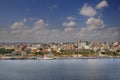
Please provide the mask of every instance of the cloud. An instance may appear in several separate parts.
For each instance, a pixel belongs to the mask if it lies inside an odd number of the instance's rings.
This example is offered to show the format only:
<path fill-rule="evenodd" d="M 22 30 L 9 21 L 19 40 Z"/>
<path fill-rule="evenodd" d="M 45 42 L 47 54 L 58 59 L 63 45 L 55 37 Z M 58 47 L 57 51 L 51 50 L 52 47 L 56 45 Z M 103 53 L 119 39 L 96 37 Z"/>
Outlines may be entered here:
<path fill-rule="evenodd" d="M 90 16 L 88 17 L 92 16 L 95 16 L 97 12 L 96 11 L 95 9 L 90 6 L 86 3 L 85 3 L 83 7 L 80 9 L 79 13 L 85 16 Z"/>
<path fill-rule="evenodd" d="M 92 17 L 88 18 L 85 24 L 87 24 L 83 27 L 79 26 L 80 27 L 72 27 L 66 26 L 68 27 L 62 27 L 65 29 L 61 30 L 57 29 L 52 29 L 50 28 L 48 23 L 42 19 L 38 19 L 37 21 L 33 20 L 35 21 L 29 21 L 32 22 L 33 26 L 27 26 L 27 28 L 21 28 L 23 29 L 19 28 L 11 29 L 11 25 L 10 27 L 10 31 L 9 29 L 7 30 L 1 31 L 0 29 L 0 41 L 17 41 L 15 42 L 19 41 L 34 42 L 34 41 L 39 42 L 55 42 L 53 41 L 60 42 L 64 42 L 73 41 L 71 42 L 81 40 L 95 41 L 97 40 L 104 41 L 102 40 L 107 41 L 115 41 L 120 39 L 119 35 L 120 35 L 119 31 L 120 29 L 116 27 L 108 27 L 102 28 L 102 27 L 104 24 L 103 20 L 102 20 L 98 18 L 95 18 Z M 27 21 L 28 21 L 30 20 L 25 21 L 24 19 L 20 22 L 21 21 L 16 21 L 13 25 L 17 22 L 22 23 L 22 25 L 26 26 Z M 90 27 L 92 26 L 96 27 L 94 28 Z M 69 20 L 68 22 L 70 22 Z"/>
<path fill-rule="evenodd" d="M 63 31 L 68 32 L 75 30 L 75 28 L 67 27 L 68 28 L 64 28 L 66 29 Z"/>
<path fill-rule="evenodd" d="M 96 5 L 96 9 L 100 9 L 108 6 L 108 4 L 106 0 L 101 1 L 99 4 Z"/>
<path fill-rule="evenodd" d="M 32 30 L 42 31 L 40 30 L 45 30 L 45 28 L 49 25 L 46 23 L 41 19 L 40 19 L 34 23 L 34 28 L 33 26 Z"/>
<path fill-rule="evenodd" d="M 25 18 L 22 20 L 20 20 L 13 23 L 14 24 L 10 26 L 11 32 L 10 31 L 11 34 L 20 35 L 28 28 L 25 24 L 27 21 L 27 19 Z"/>
<path fill-rule="evenodd" d="M 84 29 L 83 27 L 83 31 L 81 27 L 80 33 L 81 37 L 85 40 L 96 41 L 115 41 L 120 39 L 120 37 L 118 35 L 120 34 L 119 31 L 120 30 L 116 30 L 119 28 L 115 27 L 105 28 L 101 30 L 87 30 L 86 26 Z M 113 28 L 114 28 L 114 29 L 113 30 Z"/>
<path fill-rule="evenodd" d="M 16 22 L 11 26 L 9 27 L 12 29 L 26 29 L 24 28 L 28 27 L 23 24 L 27 21 L 26 20 L 24 17 L 23 21 Z"/>
<path fill-rule="evenodd" d="M 104 28 L 104 22 L 100 19 L 98 17 L 98 19 L 92 17 L 88 18 L 88 20 L 86 21 L 87 29 L 89 30 L 93 30 L 100 29 Z"/>
<path fill-rule="evenodd" d="M 87 31 L 86 27 L 84 27 L 80 29 L 80 36 L 83 36 L 81 37 L 85 36 L 85 34 Z"/>
<path fill-rule="evenodd" d="M 46 29 L 48 25 L 49 24 L 45 23 L 42 19 L 40 19 L 34 22 L 34 26 L 30 27 L 28 27 L 26 28 L 25 22 L 26 22 L 23 18 L 23 21 L 21 22 L 16 22 L 11 26 L 9 27 L 12 29 L 10 33 L 13 34 L 17 35 L 22 34 L 31 34 L 29 33 L 38 34 L 45 34 L 47 29 Z"/>
<path fill-rule="evenodd" d="M 68 21 L 74 21 L 75 19 L 75 17 L 70 16 L 66 18 Z"/>
<path fill-rule="evenodd" d="M 102 17 L 100 17 L 98 9 L 101 9 L 105 7 L 109 6 L 106 0 L 103 0 L 95 6 L 91 6 L 86 3 L 80 8 L 79 13 L 80 14 L 86 16 L 88 16 L 86 20 L 87 21 L 81 22 L 83 26 L 77 25 L 80 24 L 75 22 L 77 21 L 78 23 L 79 19 L 79 16 L 77 16 L 78 18 L 76 18 L 72 16 L 69 16 L 65 19 L 67 20 L 63 22 L 62 26 L 66 26 L 61 28 L 58 27 L 57 29 L 53 29 L 52 25 L 51 25 L 46 21 L 42 19 L 38 18 L 32 18 L 34 17 L 28 18 L 24 18 L 21 20 L 16 21 L 7 29 L 0 29 L 0 41 L 18 41 L 35 42 L 33 41 L 40 42 L 55 42 L 53 41 L 60 42 L 77 41 L 81 40 L 96 41 L 113 41 L 120 40 L 120 36 L 119 38 L 120 32 L 120 27 L 118 26 L 107 26 L 106 28 L 106 25 L 102 19 Z M 48 7 L 50 11 L 51 10 L 56 9 L 58 6 L 55 4 Z M 29 12 L 29 7 L 28 10 Z M 100 18 L 95 18 L 98 17 Z M 101 12 L 100 14 L 102 14 Z M 76 20 L 78 19 L 78 21 Z"/>
<path fill-rule="evenodd" d="M 70 22 L 65 22 L 64 21 L 63 26 L 69 27 L 73 27 L 77 25 L 74 21 L 68 21 Z"/>

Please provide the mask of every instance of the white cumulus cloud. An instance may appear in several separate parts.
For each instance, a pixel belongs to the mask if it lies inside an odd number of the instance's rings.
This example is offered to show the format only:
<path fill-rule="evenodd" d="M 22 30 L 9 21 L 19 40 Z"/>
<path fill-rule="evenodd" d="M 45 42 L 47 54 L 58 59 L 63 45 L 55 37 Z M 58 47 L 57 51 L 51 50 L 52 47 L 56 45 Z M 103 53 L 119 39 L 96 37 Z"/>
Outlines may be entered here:
<path fill-rule="evenodd" d="M 74 28 L 68 27 L 66 29 L 65 27 L 65 32 L 69 32 L 75 30 Z"/>
<path fill-rule="evenodd" d="M 90 16 L 88 17 L 92 16 L 95 16 L 97 12 L 96 11 L 95 9 L 90 6 L 86 3 L 85 3 L 83 7 L 80 9 L 79 13 L 85 16 Z"/>
<path fill-rule="evenodd" d="M 42 19 L 38 19 L 37 21 L 31 21 L 33 22 L 29 21 L 34 25 L 32 26 L 27 26 L 28 27 L 23 29 L 19 28 L 11 29 L 11 26 L 9 29 L 2 31 L 4 30 L 0 30 L 0 41 L 22 41 L 31 42 L 35 41 L 40 42 L 55 42 L 53 41 L 60 42 L 64 42 L 73 41 L 71 42 L 81 40 L 95 41 L 98 40 L 111 41 L 109 40 L 113 41 L 118 40 L 120 39 L 119 34 L 120 36 L 120 29 L 117 27 L 106 27 L 104 28 L 102 27 L 104 24 L 103 20 L 102 20 L 98 18 L 89 17 L 85 24 L 87 24 L 83 27 L 79 26 L 80 27 L 62 27 L 65 29 L 61 30 L 57 29 L 51 29 L 47 27 L 49 27 L 47 22 Z M 26 25 L 27 22 L 23 20 L 24 21 L 20 21 L 23 22 L 22 25 L 26 26 Z M 17 21 L 16 22 L 12 24 L 14 25 Z M 68 22 L 70 22 L 69 20 Z"/>
<path fill-rule="evenodd" d="M 65 22 L 64 21 L 63 26 L 69 27 L 73 27 L 77 25 L 74 21 L 68 21 L 70 22 Z"/>
<path fill-rule="evenodd" d="M 97 9 L 101 9 L 101 8 L 109 6 L 108 5 L 108 4 L 106 0 L 101 1 L 98 5 L 97 3 L 96 7 Z"/>
<path fill-rule="evenodd" d="M 104 28 L 104 22 L 100 19 L 98 17 L 98 19 L 92 17 L 88 18 L 88 20 L 86 21 L 87 29 L 89 30 L 93 30 L 100 29 Z"/>
<path fill-rule="evenodd" d="M 39 19 L 39 20 L 35 22 L 33 27 L 32 30 L 38 30 L 36 31 L 40 30 L 43 30 L 49 25 L 46 23 L 41 19 Z"/>
<path fill-rule="evenodd" d="M 25 29 L 27 27 L 24 25 L 24 21 L 18 21 L 20 22 L 16 22 L 11 26 L 9 27 L 12 29 Z"/>

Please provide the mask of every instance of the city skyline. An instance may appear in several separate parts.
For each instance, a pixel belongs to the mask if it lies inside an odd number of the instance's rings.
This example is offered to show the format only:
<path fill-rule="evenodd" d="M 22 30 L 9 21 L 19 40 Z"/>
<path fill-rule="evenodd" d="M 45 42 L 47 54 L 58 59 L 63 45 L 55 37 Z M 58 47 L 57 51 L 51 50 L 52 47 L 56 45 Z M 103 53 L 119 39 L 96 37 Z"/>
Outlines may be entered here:
<path fill-rule="evenodd" d="M 89 0 L 75 0 L 77 1 L 69 0 L 70 1 L 64 0 L 15 0 L 11 0 L 13 1 L 7 0 L 1 0 L 0 3 L 0 11 L 1 9 L 0 17 L 1 15 L 0 22 L 0 41 L 16 41 L 29 42 L 33 41 L 42 42 L 67 42 L 72 41 L 72 42 L 81 40 L 94 41 L 115 41 L 120 40 L 120 22 L 119 24 L 120 18 L 120 4 L 119 6 L 120 1 L 118 0 L 115 1 L 111 0 L 93 0 L 95 1 Z"/>

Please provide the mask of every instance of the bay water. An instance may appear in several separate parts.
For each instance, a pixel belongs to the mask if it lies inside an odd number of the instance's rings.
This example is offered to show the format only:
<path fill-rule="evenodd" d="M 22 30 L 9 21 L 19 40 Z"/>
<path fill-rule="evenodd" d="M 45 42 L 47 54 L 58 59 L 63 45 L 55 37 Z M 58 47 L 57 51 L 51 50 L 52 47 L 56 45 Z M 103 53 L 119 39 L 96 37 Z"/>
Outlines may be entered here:
<path fill-rule="evenodd" d="M 0 60 L 0 80 L 120 80 L 120 59 L 56 59 L 54 60 Z"/>

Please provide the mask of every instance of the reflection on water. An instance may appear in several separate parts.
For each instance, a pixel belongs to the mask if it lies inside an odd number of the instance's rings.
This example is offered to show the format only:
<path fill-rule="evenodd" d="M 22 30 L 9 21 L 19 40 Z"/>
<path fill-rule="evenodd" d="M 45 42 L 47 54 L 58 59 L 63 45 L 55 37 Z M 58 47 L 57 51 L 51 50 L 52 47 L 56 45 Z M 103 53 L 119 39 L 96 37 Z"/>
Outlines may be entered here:
<path fill-rule="evenodd" d="M 0 80 L 120 80 L 120 59 L 63 59 L 59 60 L 55 59 L 57 60 L 0 60 Z"/>

